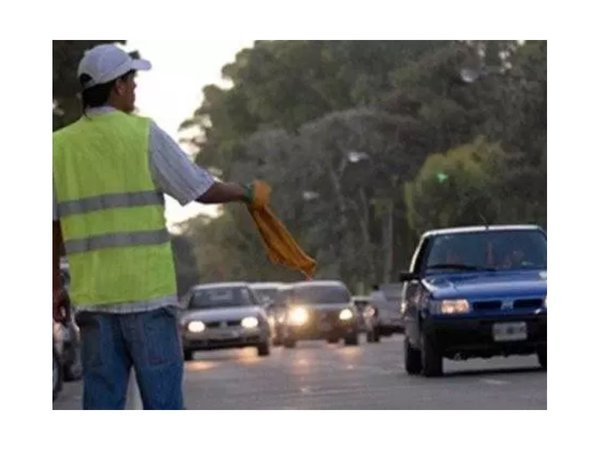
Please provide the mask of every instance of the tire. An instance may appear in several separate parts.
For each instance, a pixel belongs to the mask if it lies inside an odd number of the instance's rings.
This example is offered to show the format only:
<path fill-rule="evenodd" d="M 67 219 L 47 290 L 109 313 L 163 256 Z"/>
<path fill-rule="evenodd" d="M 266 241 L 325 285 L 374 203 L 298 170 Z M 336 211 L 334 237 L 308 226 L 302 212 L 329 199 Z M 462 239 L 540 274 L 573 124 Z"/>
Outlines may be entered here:
<path fill-rule="evenodd" d="M 421 354 L 422 374 L 427 377 L 437 377 L 443 375 L 443 360 L 439 351 L 436 347 L 430 336 L 425 333 L 421 333 Z"/>
<path fill-rule="evenodd" d="M 327 342 L 331 344 L 335 344 L 337 343 L 339 339 L 337 338 L 327 338 Z"/>
<path fill-rule="evenodd" d="M 344 341 L 346 346 L 355 346 L 359 345 L 359 338 L 358 333 L 355 333 L 355 334 L 345 337 Z"/>
<path fill-rule="evenodd" d="M 273 346 L 281 346 L 282 344 L 282 343 L 281 339 L 277 338 L 273 338 L 272 343 Z"/>
<path fill-rule="evenodd" d="M 380 342 L 380 335 L 379 331 L 377 327 L 374 327 L 373 330 L 373 342 L 377 342 L 376 343 Z"/>
<path fill-rule="evenodd" d="M 284 339 L 283 342 L 283 346 L 286 348 L 290 349 L 295 347 L 296 345 L 296 340 L 292 339 Z"/>
<path fill-rule="evenodd" d="M 184 360 L 187 361 L 192 361 L 193 359 L 193 351 L 191 350 L 184 350 Z"/>
<path fill-rule="evenodd" d="M 270 346 L 268 341 L 262 343 L 257 346 L 258 356 L 264 357 L 262 356 L 268 356 L 270 353 Z"/>
<path fill-rule="evenodd" d="M 422 369 L 421 352 L 417 349 L 413 348 L 410 344 L 408 337 L 405 336 L 404 341 L 404 363 L 406 372 L 410 375 L 417 375 L 421 373 Z"/>
<path fill-rule="evenodd" d="M 70 364 L 64 367 L 64 372 L 63 379 L 68 382 L 73 381 L 77 381 L 81 379 L 83 374 L 83 370 L 81 360 L 81 350 L 79 346 L 73 350 L 74 354 L 73 362 Z"/>
<path fill-rule="evenodd" d="M 53 353 L 53 402 L 57 397 L 57 396 L 62 389 L 63 380 L 62 375 L 62 371 L 60 361 L 58 356 L 54 350 Z"/>
<path fill-rule="evenodd" d="M 544 370 L 548 369 L 547 368 L 547 350 L 548 349 L 544 348 L 537 351 L 537 355 L 539 363 Z"/>

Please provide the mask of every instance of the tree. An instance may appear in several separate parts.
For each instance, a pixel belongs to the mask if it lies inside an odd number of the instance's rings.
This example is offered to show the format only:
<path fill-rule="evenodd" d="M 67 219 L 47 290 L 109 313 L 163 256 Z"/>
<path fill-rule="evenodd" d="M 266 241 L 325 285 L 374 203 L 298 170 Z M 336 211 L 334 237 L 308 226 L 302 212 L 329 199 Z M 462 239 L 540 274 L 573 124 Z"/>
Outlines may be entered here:
<path fill-rule="evenodd" d="M 76 76 L 78 65 L 85 51 L 97 45 L 105 43 L 125 43 L 121 40 L 103 41 L 67 41 L 53 40 L 53 131 L 61 128 L 73 122 L 79 118 L 81 114 L 80 100 L 78 94 L 80 90 L 80 86 Z"/>
<path fill-rule="evenodd" d="M 503 172 L 506 162 L 506 155 L 497 143 L 490 143 L 481 137 L 473 142 L 450 150 L 446 153 L 433 154 L 426 161 L 414 181 L 407 184 L 405 195 L 410 226 L 419 234 L 429 229 L 501 222 L 508 209 L 503 207 L 504 200 L 498 196 L 500 183 L 497 174 Z"/>

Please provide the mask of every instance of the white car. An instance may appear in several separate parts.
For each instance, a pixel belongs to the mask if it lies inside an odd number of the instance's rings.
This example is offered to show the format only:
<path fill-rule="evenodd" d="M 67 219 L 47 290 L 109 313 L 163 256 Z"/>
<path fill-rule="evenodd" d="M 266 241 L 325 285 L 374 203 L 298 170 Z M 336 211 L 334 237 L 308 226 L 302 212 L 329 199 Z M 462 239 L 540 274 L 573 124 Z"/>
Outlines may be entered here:
<path fill-rule="evenodd" d="M 270 352 L 270 339 L 271 331 L 266 313 L 247 283 L 240 282 L 197 285 L 190 290 L 183 300 L 183 311 L 180 318 L 180 322 L 185 361 L 191 360 L 195 351 L 231 348 L 256 347 L 260 356 L 267 356 Z"/>

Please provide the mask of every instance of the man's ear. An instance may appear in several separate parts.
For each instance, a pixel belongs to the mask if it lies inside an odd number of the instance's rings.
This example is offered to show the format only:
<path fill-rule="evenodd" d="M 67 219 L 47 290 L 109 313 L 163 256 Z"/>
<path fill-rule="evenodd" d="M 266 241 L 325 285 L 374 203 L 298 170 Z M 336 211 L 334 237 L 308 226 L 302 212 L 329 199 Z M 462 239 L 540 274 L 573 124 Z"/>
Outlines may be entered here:
<path fill-rule="evenodd" d="M 120 78 L 115 81 L 115 83 L 113 87 L 114 94 L 121 96 L 125 93 L 126 86 L 124 81 Z"/>

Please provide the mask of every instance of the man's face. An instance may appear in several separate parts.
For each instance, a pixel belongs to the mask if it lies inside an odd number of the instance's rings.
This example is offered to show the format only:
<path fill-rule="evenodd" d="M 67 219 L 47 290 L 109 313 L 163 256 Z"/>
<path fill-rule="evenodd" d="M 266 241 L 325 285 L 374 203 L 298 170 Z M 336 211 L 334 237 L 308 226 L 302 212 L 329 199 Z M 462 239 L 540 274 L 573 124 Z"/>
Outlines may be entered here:
<path fill-rule="evenodd" d="M 119 105 L 119 109 L 125 112 L 129 113 L 134 111 L 135 107 L 135 90 L 136 86 L 135 79 L 135 73 L 133 73 L 128 75 L 125 79 L 121 80 L 122 79 L 117 80 L 115 87 L 115 91 L 116 95 Z"/>

